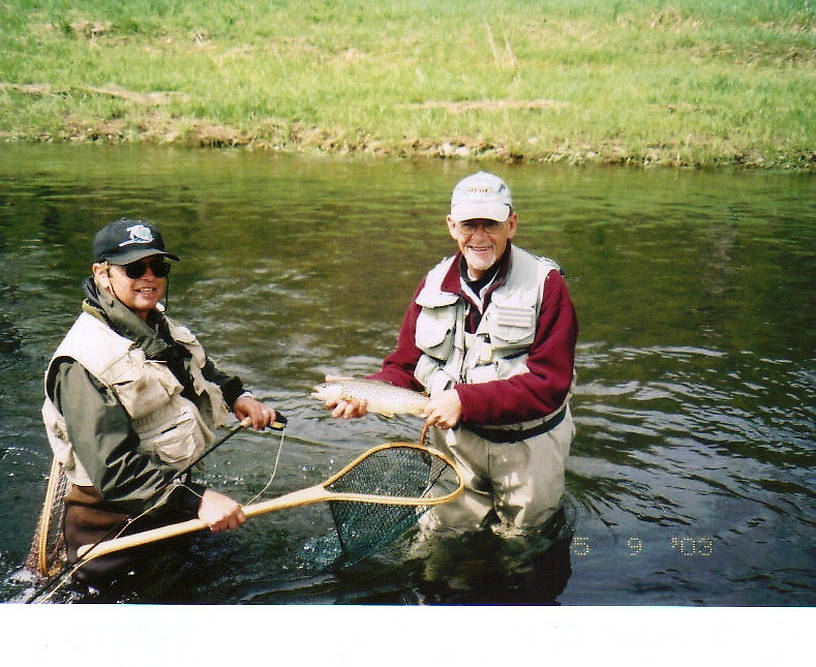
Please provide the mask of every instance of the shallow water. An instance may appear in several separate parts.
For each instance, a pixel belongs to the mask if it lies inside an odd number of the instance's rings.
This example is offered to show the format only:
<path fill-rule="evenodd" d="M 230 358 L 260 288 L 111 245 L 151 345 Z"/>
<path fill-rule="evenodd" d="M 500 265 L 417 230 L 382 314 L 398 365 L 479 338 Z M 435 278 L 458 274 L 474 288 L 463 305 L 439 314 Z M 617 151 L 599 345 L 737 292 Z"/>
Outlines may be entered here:
<path fill-rule="evenodd" d="M 520 216 L 519 245 L 557 260 L 565 270 L 581 323 L 574 411 L 578 430 L 569 462 L 564 524 L 547 536 L 511 540 L 483 534 L 420 543 L 412 532 L 382 553 L 347 569 L 332 569 L 318 546 L 331 521 L 322 505 L 251 518 L 239 532 L 197 536 L 189 553 L 170 557 L 150 576 L 130 579 L 108 597 L 67 590 L 57 600 L 252 604 L 327 603 L 518 603 L 580 605 L 810 606 L 816 602 L 814 539 L 816 428 L 816 179 L 786 174 L 567 169 L 530 165 L 495 168 L 509 181 Z M 318 483 L 362 451 L 384 441 L 418 439 L 422 422 L 413 417 L 332 421 L 308 392 L 327 373 L 357 375 L 374 371 L 392 346 L 405 306 L 425 270 L 454 249 L 443 222 L 451 186 L 471 168 L 455 162 L 360 162 L 247 153 L 101 147 L 0 146 L 0 600 L 24 600 L 32 585 L 20 572 L 42 501 L 51 456 L 39 417 L 42 372 L 55 345 L 78 312 L 81 280 L 88 274 L 90 238 L 98 227 L 120 215 L 154 219 L 182 261 L 171 276 L 170 312 L 198 332 L 209 353 L 290 418 L 279 467 L 267 496 Z M 245 502 L 263 488 L 272 472 L 280 440 L 241 432 L 209 458 L 203 480 Z"/>

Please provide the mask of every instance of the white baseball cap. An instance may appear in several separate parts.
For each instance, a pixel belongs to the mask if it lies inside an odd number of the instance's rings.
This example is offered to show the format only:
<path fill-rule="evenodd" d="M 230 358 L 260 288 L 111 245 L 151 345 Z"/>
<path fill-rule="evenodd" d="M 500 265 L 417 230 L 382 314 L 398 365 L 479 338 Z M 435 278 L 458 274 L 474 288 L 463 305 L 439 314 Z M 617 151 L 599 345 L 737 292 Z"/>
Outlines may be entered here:
<path fill-rule="evenodd" d="M 450 217 L 455 222 L 473 219 L 489 219 L 499 221 L 505 221 L 509 216 L 512 205 L 510 189 L 502 179 L 488 172 L 480 171 L 461 180 L 455 187 L 452 194 Z"/>

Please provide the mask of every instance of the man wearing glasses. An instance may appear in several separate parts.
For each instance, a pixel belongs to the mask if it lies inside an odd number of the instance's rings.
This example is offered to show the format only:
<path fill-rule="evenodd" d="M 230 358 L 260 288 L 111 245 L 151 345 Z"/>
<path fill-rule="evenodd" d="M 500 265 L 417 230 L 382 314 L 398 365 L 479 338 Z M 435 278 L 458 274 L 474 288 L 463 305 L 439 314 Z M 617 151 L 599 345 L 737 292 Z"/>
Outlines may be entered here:
<path fill-rule="evenodd" d="M 75 559 L 77 548 L 113 535 L 127 521 L 151 506 L 159 510 L 133 523 L 133 530 L 141 531 L 161 523 L 197 516 L 214 531 L 236 528 L 246 520 L 240 505 L 234 499 L 186 479 L 172 480 L 215 441 L 213 429 L 226 423 L 229 408 L 240 421 L 249 416 L 253 427 L 261 429 L 273 422 L 276 413 L 244 391 L 240 378 L 223 374 L 207 356 L 192 332 L 165 316 L 161 301 L 166 291 L 172 261 L 180 258 L 166 251 L 160 231 L 142 220 L 120 219 L 99 230 L 93 241 L 93 275 L 85 280 L 83 310 L 53 355 L 46 374 L 43 416 L 50 444 L 71 485 L 65 500 L 64 532 L 70 561 Z M 93 560 L 78 571 L 79 580 L 106 578 L 130 564 L 136 554 L 131 550 Z"/>
<path fill-rule="evenodd" d="M 396 350 L 384 360 L 381 370 L 370 378 L 430 393 L 426 421 L 431 427 L 431 444 L 454 457 L 466 482 L 465 492 L 454 501 L 438 506 L 426 516 L 425 526 L 476 529 L 487 526 L 504 533 L 524 532 L 546 524 L 559 509 L 564 489 L 565 464 L 575 429 L 568 402 L 574 381 L 574 355 L 578 325 L 571 299 L 558 266 L 551 260 L 535 256 L 511 243 L 519 223 L 506 182 L 491 173 L 477 172 L 458 182 L 453 191 L 447 225 L 459 251 L 433 267 L 419 286 L 402 323 Z M 326 403 L 334 417 L 355 418 L 366 413 L 366 402 L 353 400 Z"/>

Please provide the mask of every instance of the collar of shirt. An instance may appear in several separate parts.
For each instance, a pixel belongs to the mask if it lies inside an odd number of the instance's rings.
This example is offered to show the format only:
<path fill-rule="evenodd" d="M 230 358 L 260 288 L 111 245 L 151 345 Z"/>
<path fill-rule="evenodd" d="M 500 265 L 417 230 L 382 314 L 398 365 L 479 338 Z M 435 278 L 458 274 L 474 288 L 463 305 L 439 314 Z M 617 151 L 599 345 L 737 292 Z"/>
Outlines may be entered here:
<path fill-rule="evenodd" d="M 443 291 L 455 294 L 474 302 L 481 309 L 486 308 L 489 303 L 490 294 L 505 282 L 510 269 L 511 244 L 508 243 L 506 250 L 494 267 L 496 270 L 494 275 L 484 285 L 479 285 L 479 281 L 468 281 L 465 261 L 461 252 L 457 253 L 441 285 Z M 479 293 L 468 287 L 468 282 L 476 285 Z"/>
<path fill-rule="evenodd" d="M 478 286 L 480 281 L 476 281 L 479 290 L 478 295 L 468 284 L 466 265 L 461 252 L 457 253 L 441 285 L 442 290 L 459 296 L 469 304 L 466 320 L 466 331 L 470 333 L 474 332 L 478 326 L 484 311 L 489 306 L 491 294 L 505 282 L 510 269 L 511 261 L 510 243 L 496 265 L 497 269 L 491 278 L 484 285 Z"/>

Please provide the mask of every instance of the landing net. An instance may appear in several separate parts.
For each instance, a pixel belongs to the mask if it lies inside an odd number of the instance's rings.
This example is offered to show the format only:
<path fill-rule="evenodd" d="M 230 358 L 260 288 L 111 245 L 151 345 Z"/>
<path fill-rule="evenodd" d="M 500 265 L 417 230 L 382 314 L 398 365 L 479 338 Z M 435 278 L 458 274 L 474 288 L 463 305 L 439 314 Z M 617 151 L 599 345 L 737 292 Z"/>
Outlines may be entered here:
<path fill-rule="evenodd" d="M 420 499 L 434 495 L 435 488 L 441 481 L 456 476 L 452 466 L 444 459 L 412 445 L 401 446 L 397 444 L 372 454 L 327 486 L 328 490 L 338 493 L 352 493 Z M 409 505 L 352 502 L 337 500 L 329 500 L 340 554 L 334 565 L 348 566 L 366 558 L 400 537 L 411 528 L 429 506 L 416 503 Z"/>
<path fill-rule="evenodd" d="M 32 541 L 25 567 L 30 571 L 35 573 L 42 577 L 52 576 L 60 571 L 67 559 L 67 553 L 64 540 L 64 501 L 68 488 L 68 481 L 62 466 L 57 460 L 53 459 L 44 501 L 39 520 Z"/>

